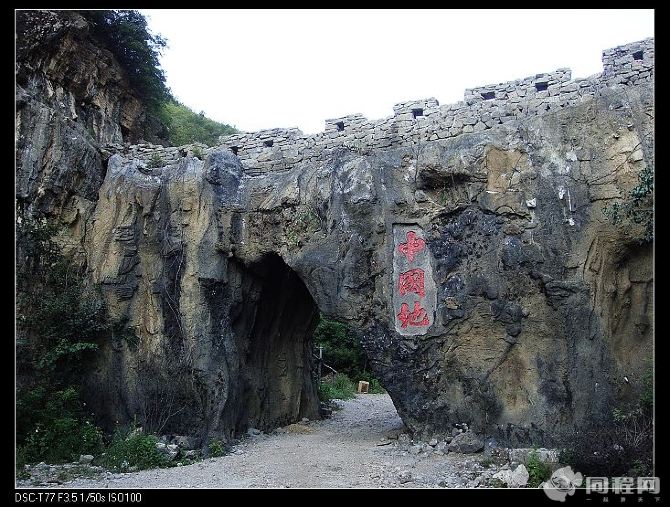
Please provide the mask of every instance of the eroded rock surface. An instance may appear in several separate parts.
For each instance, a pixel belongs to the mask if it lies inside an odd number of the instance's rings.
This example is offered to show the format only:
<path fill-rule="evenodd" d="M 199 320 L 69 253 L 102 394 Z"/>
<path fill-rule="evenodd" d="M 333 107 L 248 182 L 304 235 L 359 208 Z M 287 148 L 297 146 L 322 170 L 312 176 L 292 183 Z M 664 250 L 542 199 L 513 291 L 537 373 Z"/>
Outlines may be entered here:
<path fill-rule="evenodd" d="M 248 171 L 227 146 L 209 150 L 203 161 L 190 152 L 171 165 L 149 169 L 144 161 L 116 153 L 106 160 L 93 143 L 77 144 L 78 164 L 56 165 L 47 162 L 65 150 L 20 144 L 17 194 L 26 201 L 47 191 L 53 195 L 41 209 L 70 226 L 62 241 L 73 258 L 89 270 L 91 281 L 101 286 L 113 318 L 125 319 L 127 332 L 106 341 L 86 384 L 88 401 L 104 422 L 127 421 L 155 404 L 171 414 L 168 430 L 181 434 L 232 436 L 251 427 L 263 430 L 318 416 L 310 337 L 319 312 L 357 328 L 376 375 L 389 392 L 405 424 L 418 435 L 450 435 L 454 424 L 466 423 L 473 432 L 511 444 L 550 443 L 566 431 L 609 413 L 615 402 L 636 399 L 652 344 L 652 248 L 634 242 L 635 231 L 613 226 L 602 216 L 602 207 L 636 185 L 638 171 L 653 163 L 653 89 L 649 80 L 630 85 L 602 86 L 591 99 L 531 117 L 514 119 L 445 139 L 421 140 L 364 152 L 342 146 L 272 171 Z M 68 137 L 50 134 L 34 101 L 18 115 L 26 136 Z"/>

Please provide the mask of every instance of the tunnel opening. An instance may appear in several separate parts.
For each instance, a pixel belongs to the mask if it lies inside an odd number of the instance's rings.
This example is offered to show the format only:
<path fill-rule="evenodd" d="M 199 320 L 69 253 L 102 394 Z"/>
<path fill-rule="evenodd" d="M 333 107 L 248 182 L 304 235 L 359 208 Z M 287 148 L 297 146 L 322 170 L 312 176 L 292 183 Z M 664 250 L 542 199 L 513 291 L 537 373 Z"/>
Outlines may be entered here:
<path fill-rule="evenodd" d="M 372 369 L 372 364 L 362 344 L 361 336 L 355 329 L 344 322 L 330 319 L 322 314 L 314 331 L 315 356 L 317 363 L 317 377 L 319 381 L 319 394 L 322 402 L 327 402 L 331 399 L 347 399 L 356 394 L 385 394 L 386 390 L 382 386 L 380 379 L 376 376 Z"/>
<path fill-rule="evenodd" d="M 241 288 L 231 310 L 231 322 L 234 334 L 237 338 L 240 354 L 239 377 L 236 382 L 238 398 L 241 402 L 233 425 L 238 435 L 253 427 L 263 431 L 299 421 L 303 418 L 315 419 L 319 417 L 319 404 L 314 373 L 314 366 L 312 336 L 318 320 L 318 309 L 311 295 L 298 275 L 277 254 L 269 254 L 247 266 L 232 264 L 233 283 Z"/>
<path fill-rule="evenodd" d="M 317 305 L 304 283 L 279 255 L 272 253 L 253 263 L 243 265 L 231 258 L 229 284 L 237 288 L 230 312 L 232 332 L 236 337 L 240 360 L 235 399 L 239 408 L 229 425 L 238 436 L 252 428 L 265 431 L 301 421 L 304 417 L 314 421 L 330 414 L 329 405 L 333 399 L 351 399 L 357 395 L 359 381 L 368 382 L 367 391 L 370 395 L 387 393 L 373 372 L 359 335 L 354 328 L 342 322 L 330 320 L 321 314 Z"/>

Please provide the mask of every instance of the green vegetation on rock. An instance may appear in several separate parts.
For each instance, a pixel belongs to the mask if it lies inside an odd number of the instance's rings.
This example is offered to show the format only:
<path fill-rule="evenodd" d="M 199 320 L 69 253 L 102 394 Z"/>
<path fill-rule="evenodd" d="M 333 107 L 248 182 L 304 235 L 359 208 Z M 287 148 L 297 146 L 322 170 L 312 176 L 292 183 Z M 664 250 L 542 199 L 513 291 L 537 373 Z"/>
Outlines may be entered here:
<path fill-rule="evenodd" d="M 50 463 L 63 463 L 77 460 L 81 454 L 99 455 L 103 447 L 102 434 L 86 415 L 76 389 L 72 387 L 56 391 L 40 386 L 35 388 L 19 392 L 17 396 L 16 416 L 17 424 L 17 466 L 42 461 Z"/>
<path fill-rule="evenodd" d="M 529 474 L 528 487 L 537 488 L 541 483 L 546 481 L 551 477 L 552 471 L 550 465 L 540 460 L 538 451 L 535 447 L 529 454 L 528 462 L 526 466 Z"/>
<path fill-rule="evenodd" d="M 96 11 L 78 11 L 90 22 L 92 36 L 111 51 L 128 75 L 130 84 L 148 108 L 149 113 L 160 120 L 166 127 L 169 134 L 168 140 L 171 145 L 178 146 L 195 142 L 199 142 L 212 146 L 217 143 L 218 136 L 238 132 L 235 128 L 207 118 L 203 112 L 197 113 L 175 99 L 167 85 L 164 71 L 160 64 L 160 56 L 168 42 L 159 34 L 154 34 L 149 30 L 146 19 L 142 14 L 135 10 L 98 10 Z"/>
<path fill-rule="evenodd" d="M 106 468 L 116 471 L 138 470 L 169 466 L 170 462 L 166 456 L 158 450 L 156 446 L 158 440 L 157 436 L 144 434 L 141 430 L 135 428 L 131 430 L 118 430 L 109 446 L 106 450 L 102 462 Z"/>
<path fill-rule="evenodd" d="M 335 399 L 340 399 L 345 400 L 353 398 L 356 393 L 356 387 L 353 381 L 344 373 L 339 373 L 331 377 L 322 380 L 318 387 L 318 393 L 320 401 L 329 401 Z"/>
<path fill-rule="evenodd" d="M 98 454 L 103 446 L 102 433 L 94 424 L 79 397 L 78 385 L 80 373 L 90 356 L 96 352 L 100 342 L 112 329 L 102 297 L 96 288 L 86 285 L 82 274 L 64 257 L 56 240 L 60 228 L 47 220 L 34 218 L 19 209 L 17 224 L 17 341 L 16 348 L 18 377 L 26 381 L 18 382 L 16 395 L 17 439 L 17 465 L 41 461 L 61 463 L 78 459 L 81 454 Z"/>
<path fill-rule="evenodd" d="M 638 173 L 638 183 L 628 194 L 624 200 L 603 208 L 603 214 L 610 218 L 613 224 L 620 224 L 623 226 L 642 226 L 643 230 L 638 239 L 639 244 L 653 242 L 654 236 L 654 171 L 653 167 L 647 166 Z"/>
<path fill-rule="evenodd" d="M 151 111 L 155 112 L 159 110 L 160 106 L 172 96 L 167 86 L 164 72 L 160 65 L 159 57 L 166 46 L 166 40 L 159 35 L 152 34 L 148 28 L 146 18 L 136 10 L 96 10 L 94 11 L 79 11 L 91 25 L 91 35 L 102 43 L 110 50 L 127 73 L 130 83 Z"/>
<path fill-rule="evenodd" d="M 219 457 L 225 455 L 227 452 L 227 448 L 224 442 L 220 440 L 216 439 L 209 442 L 208 447 L 209 455 L 212 457 Z"/>

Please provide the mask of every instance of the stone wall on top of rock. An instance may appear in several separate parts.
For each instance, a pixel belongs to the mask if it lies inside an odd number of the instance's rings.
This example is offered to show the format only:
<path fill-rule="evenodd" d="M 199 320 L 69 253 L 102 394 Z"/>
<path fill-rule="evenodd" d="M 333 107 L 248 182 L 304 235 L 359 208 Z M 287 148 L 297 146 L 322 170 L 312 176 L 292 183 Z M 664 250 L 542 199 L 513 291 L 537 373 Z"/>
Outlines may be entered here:
<path fill-rule="evenodd" d="M 529 118 L 591 100 L 603 90 L 611 87 L 632 85 L 640 81 L 653 83 L 654 55 L 654 39 L 650 38 L 604 51 L 602 57 L 604 72 L 588 78 L 571 80 L 571 70 L 561 69 L 512 81 L 466 89 L 463 102 L 441 106 L 435 98 L 407 101 L 393 106 L 394 116 L 379 120 L 369 120 L 359 113 L 325 121 L 325 131 L 312 135 L 306 135 L 296 128 L 277 128 L 220 137 L 221 145 L 230 149 L 242 161 L 243 169 L 251 175 L 261 174 L 265 171 L 284 170 L 301 161 L 315 160 L 331 150 L 342 147 L 363 153 L 373 150 L 419 143 L 458 136 L 464 133 L 479 132 L 522 118 Z M 120 148 L 111 146 L 112 151 L 119 152 Z M 160 152 L 163 147 L 155 146 L 155 150 Z"/>

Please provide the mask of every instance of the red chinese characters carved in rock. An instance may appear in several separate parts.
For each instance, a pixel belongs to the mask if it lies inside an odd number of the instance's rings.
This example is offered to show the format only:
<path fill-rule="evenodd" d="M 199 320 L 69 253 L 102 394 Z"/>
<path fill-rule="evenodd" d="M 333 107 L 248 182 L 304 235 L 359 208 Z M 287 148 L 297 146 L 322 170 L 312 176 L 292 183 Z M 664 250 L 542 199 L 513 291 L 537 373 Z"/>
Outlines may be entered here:
<path fill-rule="evenodd" d="M 424 271 L 422 269 L 416 268 L 400 274 L 398 285 L 399 295 L 402 296 L 409 293 L 415 293 L 421 297 L 425 297 Z"/>
<path fill-rule="evenodd" d="M 400 311 L 397 316 L 401 322 L 401 327 L 406 328 L 409 326 L 415 326 L 424 327 L 429 325 L 428 316 L 424 308 L 421 307 L 419 302 L 417 300 L 414 304 L 414 310 L 410 313 L 408 303 L 403 303 Z"/>
<path fill-rule="evenodd" d="M 416 254 L 420 252 L 425 246 L 425 241 L 421 238 L 417 238 L 415 231 L 408 231 L 406 235 L 407 243 L 402 243 L 398 245 L 398 250 L 401 254 L 405 255 L 409 262 L 412 262 Z"/>

